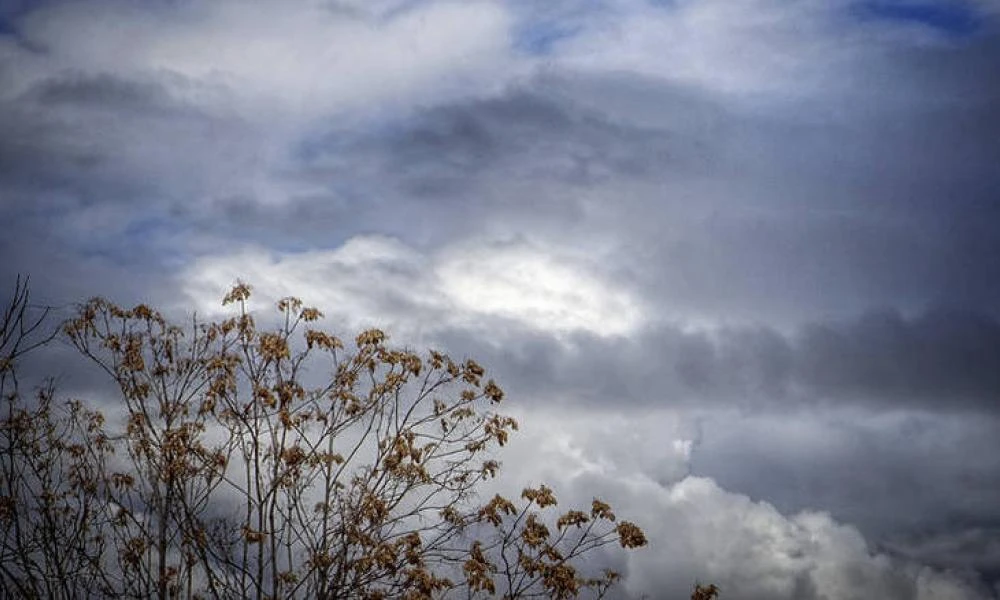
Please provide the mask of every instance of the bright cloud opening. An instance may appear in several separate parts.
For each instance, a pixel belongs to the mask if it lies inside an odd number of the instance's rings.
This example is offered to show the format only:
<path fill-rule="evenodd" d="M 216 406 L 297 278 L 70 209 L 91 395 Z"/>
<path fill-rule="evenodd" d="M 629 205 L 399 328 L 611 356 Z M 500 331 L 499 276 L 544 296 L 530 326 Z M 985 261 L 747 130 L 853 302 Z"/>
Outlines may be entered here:
<path fill-rule="evenodd" d="M 526 245 L 498 246 L 452 247 L 437 255 L 425 255 L 397 240 L 382 236 L 356 236 L 338 248 L 296 253 L 269 252 L 255 247 L 224 256 L 206 256 L 196 261 L 183 279 L 188 297 L 195 299 L 201 313 L 218 313 L 225 287 L 241 278 L 259 289 L 257 296 L 267 302 L 292 294 L 353 326 L 378 324 L 399 329 L 401 333 L 455 326 L 472 327 L 485 316 L 510 319 L 528 327 L 557 334 L 584 331 L 600 335 L 625 335 L 642 321 L 638 301 L 627 292 L 614 287 L 569 260 Z"/>
<path fill-rule="evenodd" d="M 602 335 L 624 335 L 633 330 L 641 320 L 641 312 L 637 302 L 627 291 L 615 288 L 572 262 L 527 246 L 518 245 L 485 248 L 450 256 L 437 268 L 444 292 L 460 307 L 469 312 L 512 319 L 537 329 L 560 332 L 583 330 Z"/>

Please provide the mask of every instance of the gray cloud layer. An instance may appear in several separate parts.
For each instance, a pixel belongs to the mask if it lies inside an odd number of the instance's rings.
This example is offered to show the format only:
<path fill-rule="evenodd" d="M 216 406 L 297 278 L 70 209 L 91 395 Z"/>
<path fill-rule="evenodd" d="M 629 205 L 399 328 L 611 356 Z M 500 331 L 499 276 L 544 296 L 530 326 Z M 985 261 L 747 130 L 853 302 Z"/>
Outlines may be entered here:
<path fill-rule="evenodd" d="M 602 404 L 610 401 L 645 405 L 685 403 L 733 404 L 752 410 L 769 410 L 784 406 L 858 406 L 879 410 L 908 409 L 946 412 L 994 412 L 1000 409 L 1000 323 L 990 316 L 961 310 L 933 309 L 908 318 L 893 310 L 873 311 L 850 321 L 808 324 L 789 336 L 764 326 L 723 328 L 708 332 L 688 331 L 669 325 L 658 326 L 629 339 L 580 334 L 570 339 L 568 346 L 547 336 L 514 335 L 495 346 L 484 348 L 473 339 L 446 336 L 446 345 L 471 348 L 473 354 L 489 356 L 492 364 L 502 365 L 522 393 L 533 394 L 543 390 L 573 403 L 584 401 Z"/>

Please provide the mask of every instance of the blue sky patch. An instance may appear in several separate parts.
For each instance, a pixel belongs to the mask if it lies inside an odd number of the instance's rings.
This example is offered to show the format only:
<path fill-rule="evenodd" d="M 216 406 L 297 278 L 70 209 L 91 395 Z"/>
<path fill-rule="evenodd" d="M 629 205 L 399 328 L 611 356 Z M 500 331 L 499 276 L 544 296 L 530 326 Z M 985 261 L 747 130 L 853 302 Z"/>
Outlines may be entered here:
<path fill-rule="evenodd" d="M 549 53 L 557 42 L 572 37 L 578 33 L 579 29 L 552 21 L 526 23 L 516 29 L 514 36 L 514 45 L 516 49 L 535 55 L 544 55 Z"/>
<path fill-rule="evenodd" d="M 867 0 L 856 5 L 856 11 L 862 18 L 924 25 L 952 35 L 969 35 L 975 33 L 982 24 L 982 19 L 974 8 L 965 3 L 950 1 L 941 1 Z"/>

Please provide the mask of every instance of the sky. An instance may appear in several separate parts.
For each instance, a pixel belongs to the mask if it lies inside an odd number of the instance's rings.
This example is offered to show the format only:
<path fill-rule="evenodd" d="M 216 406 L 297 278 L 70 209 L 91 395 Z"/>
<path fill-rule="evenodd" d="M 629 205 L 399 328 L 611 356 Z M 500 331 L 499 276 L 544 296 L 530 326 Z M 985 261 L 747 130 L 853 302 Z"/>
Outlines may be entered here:
<path fill-rule="evenodd" d="M 478 358 L 508 391 L 506 407 L 524 426 L 502 463 L 515 482 L 548 482 L 567 502 L 602 495 L 646 529 L 650 547 L 615 560 L 626 575 L 621 598 L 683 598 L 695 581 L 718 583 L 725 599 L 979 599 L 1000 597 L 1000 4 L 993 0 L 528 0 L 52 1 L 0 0 L 0 283 L 29 273 L 35 299 L 64 310 L 93 295 L 160 306 L 172 314 L 221 315 L 220 297 L 238 278 L 253 284 L 259 305 L 291 293 L 321 308 L 336 331 L 382 326 L 397 343 Z M 89 384 L 58 347 L 47 363 L 70 393 Z"/>

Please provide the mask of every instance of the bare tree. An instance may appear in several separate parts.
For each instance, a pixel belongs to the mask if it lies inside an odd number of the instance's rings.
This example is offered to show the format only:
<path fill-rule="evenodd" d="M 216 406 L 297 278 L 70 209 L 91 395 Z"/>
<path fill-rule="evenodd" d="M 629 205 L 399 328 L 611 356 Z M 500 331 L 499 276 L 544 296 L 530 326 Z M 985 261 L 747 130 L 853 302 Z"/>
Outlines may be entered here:
<path fill-rule="evenodd" d="M 24 355 L 45 344 L 53 338 L 56 332 L 54 330 L 46 331 L 43 326 L 50 311 L 50 307 L 36 307 L 30 301 L 29 279 L 18 276 L 11 296 L 5 305 L 0 316 L 0 391 L 6 396 L 19 393 L 15 365 Z"/>
<path fill-rule="evenodd" d="M 3 488 L 0 492 L 0 590 L 12 597 L 343 598 L 602 597 L 619 575 L 590 566 L 596 550 L 612 542 L 631 549 L 647 544 L 640 527 L 617 518 L 609 505 L 598 499 L 583 509 L 559 511 L 554 491 L 544 485 L 524 490 L 520 498 L 481 498 L 477 492 L 501 469 L 495 453 L 518 427 L 514 419 L 495 412 L 505 394 L 478 363 L 431 351 L 423 355 L 390 346 L 381 330 L 365 330 L 349 344 L 315 326 L 322 313 L 291 297 L 277 303 L 279 325 L 260 329 L 248 306 L 250 287 L 240 283 L 224 298 L 235 314 L 220 322 L 175 326 L 145 304 L 127 310 L 102 299 L 90 300 L 63 329 L 69 341 L 114 379 L 121 396 L 107 416 L 76 401 L 57 407 L 51 387 L 43 389 L 29 409 L 16 393 L 5 395 Z"/>
<path fill-rule="evenodd" d="M 0 589 L 5 597 L 68 597 L 78 585 L 90 586 L 101 573 L 93 568 L 95 556 L 101 554 L 102 542 L 91 537 L 94 497 L 92 483 L 100 475 L 92 470 L 100 463 L 90 460 L 86 453 L 100 450 L 104 441 L 94 438 L 91 417 L 78 402 L 55 407 L 52 382 L 44 383 L 28 401 L 22 395 L 16 368 L 27 354 L 51 340 L 57 331 L 44 327 L 50 309 L 31 304 L 28 280 L 17 277 L 13 292 L 0 316 L 0 393 L 3 405 L 0 426 Z M 86 445 L 73 443 L 73 439 L 92 443 Z"/>
<path fill-rule="evenodd" d="M 692 593 L 691 600 L 716 600 L 719 596 L 719 588 L 714 584 L 710 584 L 706 585 L 696 584 Z"/>

